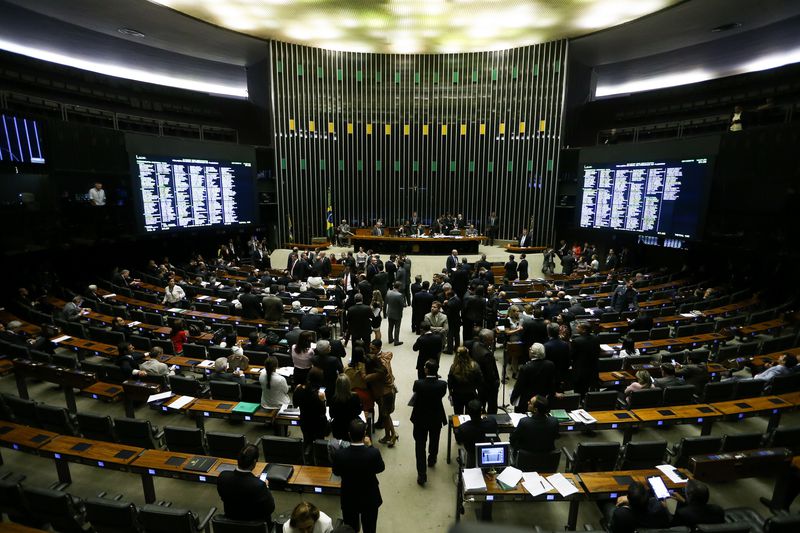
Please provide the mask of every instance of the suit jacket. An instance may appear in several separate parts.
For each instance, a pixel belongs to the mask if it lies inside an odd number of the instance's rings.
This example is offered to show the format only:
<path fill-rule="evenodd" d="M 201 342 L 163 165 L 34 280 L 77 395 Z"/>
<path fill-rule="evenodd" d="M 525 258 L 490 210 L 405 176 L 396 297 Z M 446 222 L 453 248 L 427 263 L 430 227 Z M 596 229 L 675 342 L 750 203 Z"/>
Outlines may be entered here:
<path fill-rule="evenodd" d="M 371 233 L 371 235 L 376 236 L 382 236 L 383 234 L 383 228 L 373 227 Z"/>
<path fill-rule="evenodd" d="M 590 334 L 577 336 L 572 339 L 571 348 L 573 375 L 573 379 L 575 383 L 575 390 L 579 392 L 585 392 L 585 388 L 594 385 L 598 379 L 598 362 L 600 351 L 599 341 L 595 335 Z"/>
<path fill-rule="evenodd" d="M 545 349 L 545 358 L 553 362 L 556 368 L 557 378 L 560 382 L 566 380 L 569 371 L 570 363 L 570 347 L 568 343 L 558 338 L 548 340 L 544 345 Z"/>
<path fill-rule="evenodd" d="M 346 317 L 347 326 L 351 334 L 356 337 L 360 337 L 370 335 L 372 330 L 371 323 L 373 315 L 371 309 L 367 304 L 354 304 L 348 311 Z"/>
<path fill-rule="evenodd" d="M 494 353 L 481 343 L 474 343 L 472 356 L 478 364 L 481 370 L 483 377 L 483 387 L 490 389 L 499 386 L 500 380 L 500 376 L 494 356 Z"/>
<path fill-rule="evenodd" d="M 530 416 L 522 419 L 511 434 L 509 439 L 512 447 L 516 450 L 524 450 L 534 453 L 552 452 L 555 448 L 554 441 L 558 438 L 559 426 L 558 421 L 553 417 Z"/>
<path fill-rule="evenodd" d="M 405 298 L 401 292 L 400 292 L 393 289 L 387 292 L 385 300 L 387 317 L 392 320 L 402 320 L 403 311 L 405 304 Z"/>
<path fill-rule="evenodd" d="M 459 297 L 463 297 L 467 290 L 469 283 L 469 277 L 470 275 L 469 268 L 462 264 L 451 276 L 451 284 L 454 291 Z"/>
<path fill-rule="evenodd" d="M 459 264 L 459 260 L 457 256 L 453 256 L 454 255 L 449 255 L 446 261 L 446 268 L 449 270 L 456 268 L 458 268 Z"/>
<path fill-rule="evenodd" d="M 470 293 L 465 295 L 463 299 L 462 316 L 465 319 L 473 322 L 474 323 L 482 323 L 486 312 L 486 299 Z"/>
<path fill-rule="evenodd" d="M 242 306 L 242 317 L 248 319 L 257 319 L 262 317 L 263 310 L 261 304 L 261 298 L 255 294 L 249 293 L 242 293 L 238 299 Z"/>
<path fill-rule="evenodd" d="M 524 364 L 519 371 L 519 377 L 511 393 L 510 402 L 514 405 L 519 405 L 521 409 L 516 412 L 527 412 L 527 402 L 535 395 L 542 395 L 548 398 L 556 392 L 556 368 L 553 362 L 546 359 L 540 359 L 538 360 L 532 360 Z"/>
<path fill-rule="evenodd" d="M 518 275 L 520 280 L 527 280 L 529 275 L 528 272 L 528 263 L 527 259 L 522 259 L 518 264 L 517 269 Z"/>
<path fill-rule="evenodd" d="M 520 246 L 523 247 L 531 247 L 532 245 L 532 235 L 530 232 L 523 237 L 522 233 L 516 240 L 515 244 Z"/>
<path fill-rule="evenodd" d="M 419 352 L 418 353 L 416 368 L 421 371 L 424 367 L 425 362 L 429 359 L 439 360 L 442 348 L 442 336 L 436 333 L 427 333 L 418 337 L 412 349 Z"/>
<path fill-rule="evenodd" d="M 341 509 L 356 510 L 365 510 L 376 509 L 382 504 L 382 500 L 377 475 L 385 470 L 385 465 L 379 450 L 370 446 L 357 445 L 339 449 L 332 457 L 332 468 L 333 474 L 341 477 Z"/>
<path fill-rule="evenodd" d="M 320 327 L 324 326 L 326 320 L 324 315 L 320 314 L 315 314 L 307 313 L 301 317 L 299 325 L 301 329 L 311 331 L 319 331 Z"/>
<path fill-rule="evenodd" d="M 371 283 L 367 280 L 363 280 L 358 283 L 357 288 L 358 292 L 361 293 L 363 299 L 363 303 L 367 305 L 371 304 L 372 297 L 373 287 Z"/>
<path fill-rule="evenodd" d="M 309 269 L 308 262 L 304 260 L 297 260 L 291 267 L 290 275 L 293 279 L 298 280 L 306 280 L 309 274 L 308 271 Z"/>
<path fill-rule="evenodd" d="M 505 277 L 512 280 L 517 278 L 517 267 L 518 266 L 516 261 L 509 261 L 504 264 L 505 273 Z"/>
<path fill-rule="evenodd" d="M 432 429 L 443 426 L 448 422 L 443 404 L 443 399 L 447 392 L 447 385 L 445 381 L 433 376 L 427 377 L 416 380 L 413 387 L 415 398 L 410 420 L 415 426 Z"/>
<path fill-rule="evenodd" d="M 434 295 L 427 291 L 419 291 L 414 296 L 412 303 L 412 324 L 416 324 L 421 323 L 425 315 L 430 312 L 432 304 L 434 300 Z"/>
<path fill-rule="evenodd" d="M 230 519 L 248 521 L 266 521 L 271 524 L 271 516 L 275 509 L 275 504 L 272 494 L 264 482 L 250 472 L 244 472 L 237 470 L 230 470 L 220 473 L 217 482 L 217 491 L 223 503 L 225 516 Z"/>
<path fill-rule="evenodd" d="M 630 306 L 636 307 L 638 303 L 638 294 L 635 289 L 631 288 L 630 291 L 625 284 L 619 284 L 613 292 L 611 305 L 614 310 L 618 312 L 627 311 Z"/>
<path fill-rule="evenodd" d="M 381 271 L 374 275 L 371 281 L 373 290 L 379 290 L 382 296 L 386 295 L 388 290 L 389 282 L 387 273 Z"/>
<path fill-rule="evenodd" d="M 547 325 L 543 319 L 533 318 L 535 319 L 523 319 L 522 324 L 523 329 L 522 338 L 525 345 L 529 347 L 534 343 L 538 343 L 545 344 L 548 340 Z"/>
<path fill-rule="evenodd" d="M 483 418 L 478 421 L 471 419 L 459 425 L 454 434 L 457 442 L 464 446 L 466 454 L 466 468 L 472 468 L 476 465 L 475 448 L 475 444 L 479 442 L 487 442 L 486 435 L 498 433 L 498 427 L 495 418 Z"/>
<path fill-rule="evenodd" d="M 700 505 L 679 503 L 673 516 L 671 526 L 686 526 L 693 528 L 699 524 L 720 524 L 725 522 L 725 515 L 724 511 L 719 505 L 713 504 L 704 504 Z"/>
<path fill-rule="evenodd" d="M 443 311 L 447 317 L 449 328 L 454 329 L 461 326 L 461 322 L 462 300 L 455 294 L 447 300 L 443 307 Z"/>

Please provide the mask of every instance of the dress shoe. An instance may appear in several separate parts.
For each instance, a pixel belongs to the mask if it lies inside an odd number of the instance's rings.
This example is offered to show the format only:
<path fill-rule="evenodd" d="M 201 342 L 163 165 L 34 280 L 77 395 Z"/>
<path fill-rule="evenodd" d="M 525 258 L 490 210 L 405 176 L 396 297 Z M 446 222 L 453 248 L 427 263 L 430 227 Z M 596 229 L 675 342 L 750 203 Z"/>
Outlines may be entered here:
<path fill-rule="evenodd" d="M 427 480 L 427 476 L 422 475 L 418 475 L 417 480 L 417 484 L 421 486 L 424 486 Z"/>
<path fill-rule="evenodd" d="M 405 344 L 401 341 L 396 341 L 395 343 L 394 341 L 394 346 L 399 346 L 403 344 Z"/>
<path fill-rule="evenodd" d="M 436 459 L 434 458 L 429 458 L 427 462 L 427 466 L 431 468 L 435 467 L 436 463 Z"/>

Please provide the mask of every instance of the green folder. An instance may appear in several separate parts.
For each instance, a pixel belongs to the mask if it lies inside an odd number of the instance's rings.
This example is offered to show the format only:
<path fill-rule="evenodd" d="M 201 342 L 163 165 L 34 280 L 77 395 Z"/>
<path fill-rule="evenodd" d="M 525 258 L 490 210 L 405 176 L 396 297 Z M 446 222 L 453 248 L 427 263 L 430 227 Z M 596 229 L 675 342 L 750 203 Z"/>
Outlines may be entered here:
<path fill-rule="evenodd" d="M 232 412 L 241 413 L 251 414 L 258 410 L 261 405 L 257 403 L 245 402 L 239 402 L 232 410 Z"/>
<path fill-rule="evenodd" d="M 550 414 L 560 422 L 563 421 L 567 421 L 571 420 L 569 416 L 566 411 L 567 410 L 560 409 L 550 410 Z"/>

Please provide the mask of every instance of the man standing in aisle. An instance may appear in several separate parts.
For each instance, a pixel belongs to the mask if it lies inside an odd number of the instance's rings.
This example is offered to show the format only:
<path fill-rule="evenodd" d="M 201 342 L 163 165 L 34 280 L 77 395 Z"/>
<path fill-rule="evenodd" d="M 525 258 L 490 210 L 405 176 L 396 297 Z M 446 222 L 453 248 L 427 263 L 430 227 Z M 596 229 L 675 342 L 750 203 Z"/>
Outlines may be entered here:
<path fill-rule="evenodd" d="M 499 219 L 494 211 L 490 215 L 486 226 L 487 244 L 490 245 L 494 245 L 494 241 L 497 236 L 499 228 Z"/>
<path fill-rule="evenodd" d="M 426 453 L 426 440 L 428 446 L 427 467 L 434 467 L 437 459 L 441 429 L 446 423 L 446 415 L 442 400 L 447 392 L 447 382 L 438 378 L 438 364 L 435 360 L 431 359 L 425 362 L 425 377 L 414 382 L 413 390 L 415 399 L 411 416 L 411 421 L 413 425 L 413 435 L 415 443 L 416 466 L 418 475 L 417 483 L 422 486 L 427 482 Z"/>
<path fill-rule="evenodd" d="M 88 194 L 90 202 L 92 206 L 101 207 L 106 206 L 106 195 L 102 183 L 96 182 L 93 188 L 90 189 Z"/>
<path fill-rule="evenodd" d="M 394 343 L 395 347 L 404 344 L 399 339 L 402 316 L 405 305 L 405 298 L 402 292 L 402 285 L 400 281 L 396 281 L 392 289 L 387 292 L 385 301 L 386 305 L 386 313 L 388 320 L 389 329 L 388 334 L 388 339 L 389 343 Z"/>

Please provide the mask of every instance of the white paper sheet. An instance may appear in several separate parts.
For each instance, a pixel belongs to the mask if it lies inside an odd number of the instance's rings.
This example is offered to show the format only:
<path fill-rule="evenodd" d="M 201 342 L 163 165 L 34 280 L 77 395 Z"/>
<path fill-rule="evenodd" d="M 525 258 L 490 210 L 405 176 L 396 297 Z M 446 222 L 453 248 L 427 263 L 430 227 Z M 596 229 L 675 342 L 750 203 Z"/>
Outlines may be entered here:
<path fill-rule="evenodd" d="M 602 351 L 607 352 L 615 352 L 616 350 L 609 345 L 607 344 L 601 344 L 600 347 Z"/>
<path fill-rule="evenodd" d="M 215 363 L 215 361 L 211 360 L 204 360 L 199 363 L 196 366 L 200 368 L 213 368 Z"/>
<path fill-rule="evenodd" d="M 139 321 L 133 321 L 127 324 L 128 327 L 134 327 L 142 323 Z"/>
<path fill-rule="evenodd" d="M 457 415 L 458 417 L 459 424 L 463 424 L 471 419 L 472 418 L 468 415 L 462 415 L 464 414 L 460 415 Z"/>
<path fill-rule="evenodd" d="M 486 490 L 487 488 L 481 468 L 472 468 L 470 469 L 464 469 L 463 473 L 464 487 L 465 492 L 472 490 Z"/>
<path fill-rule="evenodd" d="M 196 398 L 189 396 L 181 396 L 176 400 L 169 405 L 168 407 L 172 409 L 180 409 L 184 407 Z"/>
<path fill-rule="evenodd" d="M 338 308 L 334 305 L 325 305 L 322 309 L 328 311 L 335 310 Z"/>
<path fill-rule="evenodd" d="M 578 409 L 569 412 L 568 414 L 575 422 L 587 424 L 592 424 L 598 421 L 586 411 L 582 409 Z"/>
<path fill-rule="evenodd" d="M 664 474 L 671 482 L 676 483 L 685 483 L 689 480 L 678 476 L 676 472 L 676 468 L 672 465 L 666 464 L 656 466 L 656 468 Z"/>
<path fill-rule="evenodd" d="M 155 394 L 148 397 L 147 402 L 148 403 L 149 403 L 160 400 L 169 398 L 173 395 L 171 391 L 168 391 L 156 394 Z"/>
<path fill-rule="evenodd" d="M 116 293 L 111 293 L 101 296 L 105 299 L 116 297 Z"/>
<path fill-rule="evenodd" d="M 66 335 L 62 335 L 62 336 L 51 339 L 51 342 L 56 343 L 62 342 L 71 338 L 70 336 Z"/>
<path fill-rule="evenodd" d="M 560 474 L 555 474 L 548 477 L 547 480 L 559 493 L 563 497 L 579 492 L 578 488 L 575 487 L 569 480 L 559 473 Z"/>
<path fill-rule="evenodd" d="M 509 417 L 514 427 L 516 428 L 521 420 L 526 417 L 527 417 L 527 414 L 523 413 L 509 413 Z"/>
<path fill-rule="evenodd" d="M 692 313 L 680 313 L 680 316 L 688 318 L 693 318 L 696 316 Z"/>
<path fill-rule="evenodd" d="M 284 377 L 291 377 L 293 374 L 294 368 L 292 367 L 281 367 L 276 370 L 278 374 Z"/>
<path fill-rule="evenodd" d="M 533 473 L 523 473 L 523 479 L 522 486 L 534 497 L 548 492 L 553 490 L 553 486 L 543 477 L 534 471 Z"/>
<path fill-rule="evenodd" d="M 514 467 L 510 466 L 504 469 L 497 477 L 496 480 L 500 482 L 509 487 L 516 487 L 519 482 L 522 478 L 522 472 L 518 469 Z"/>

